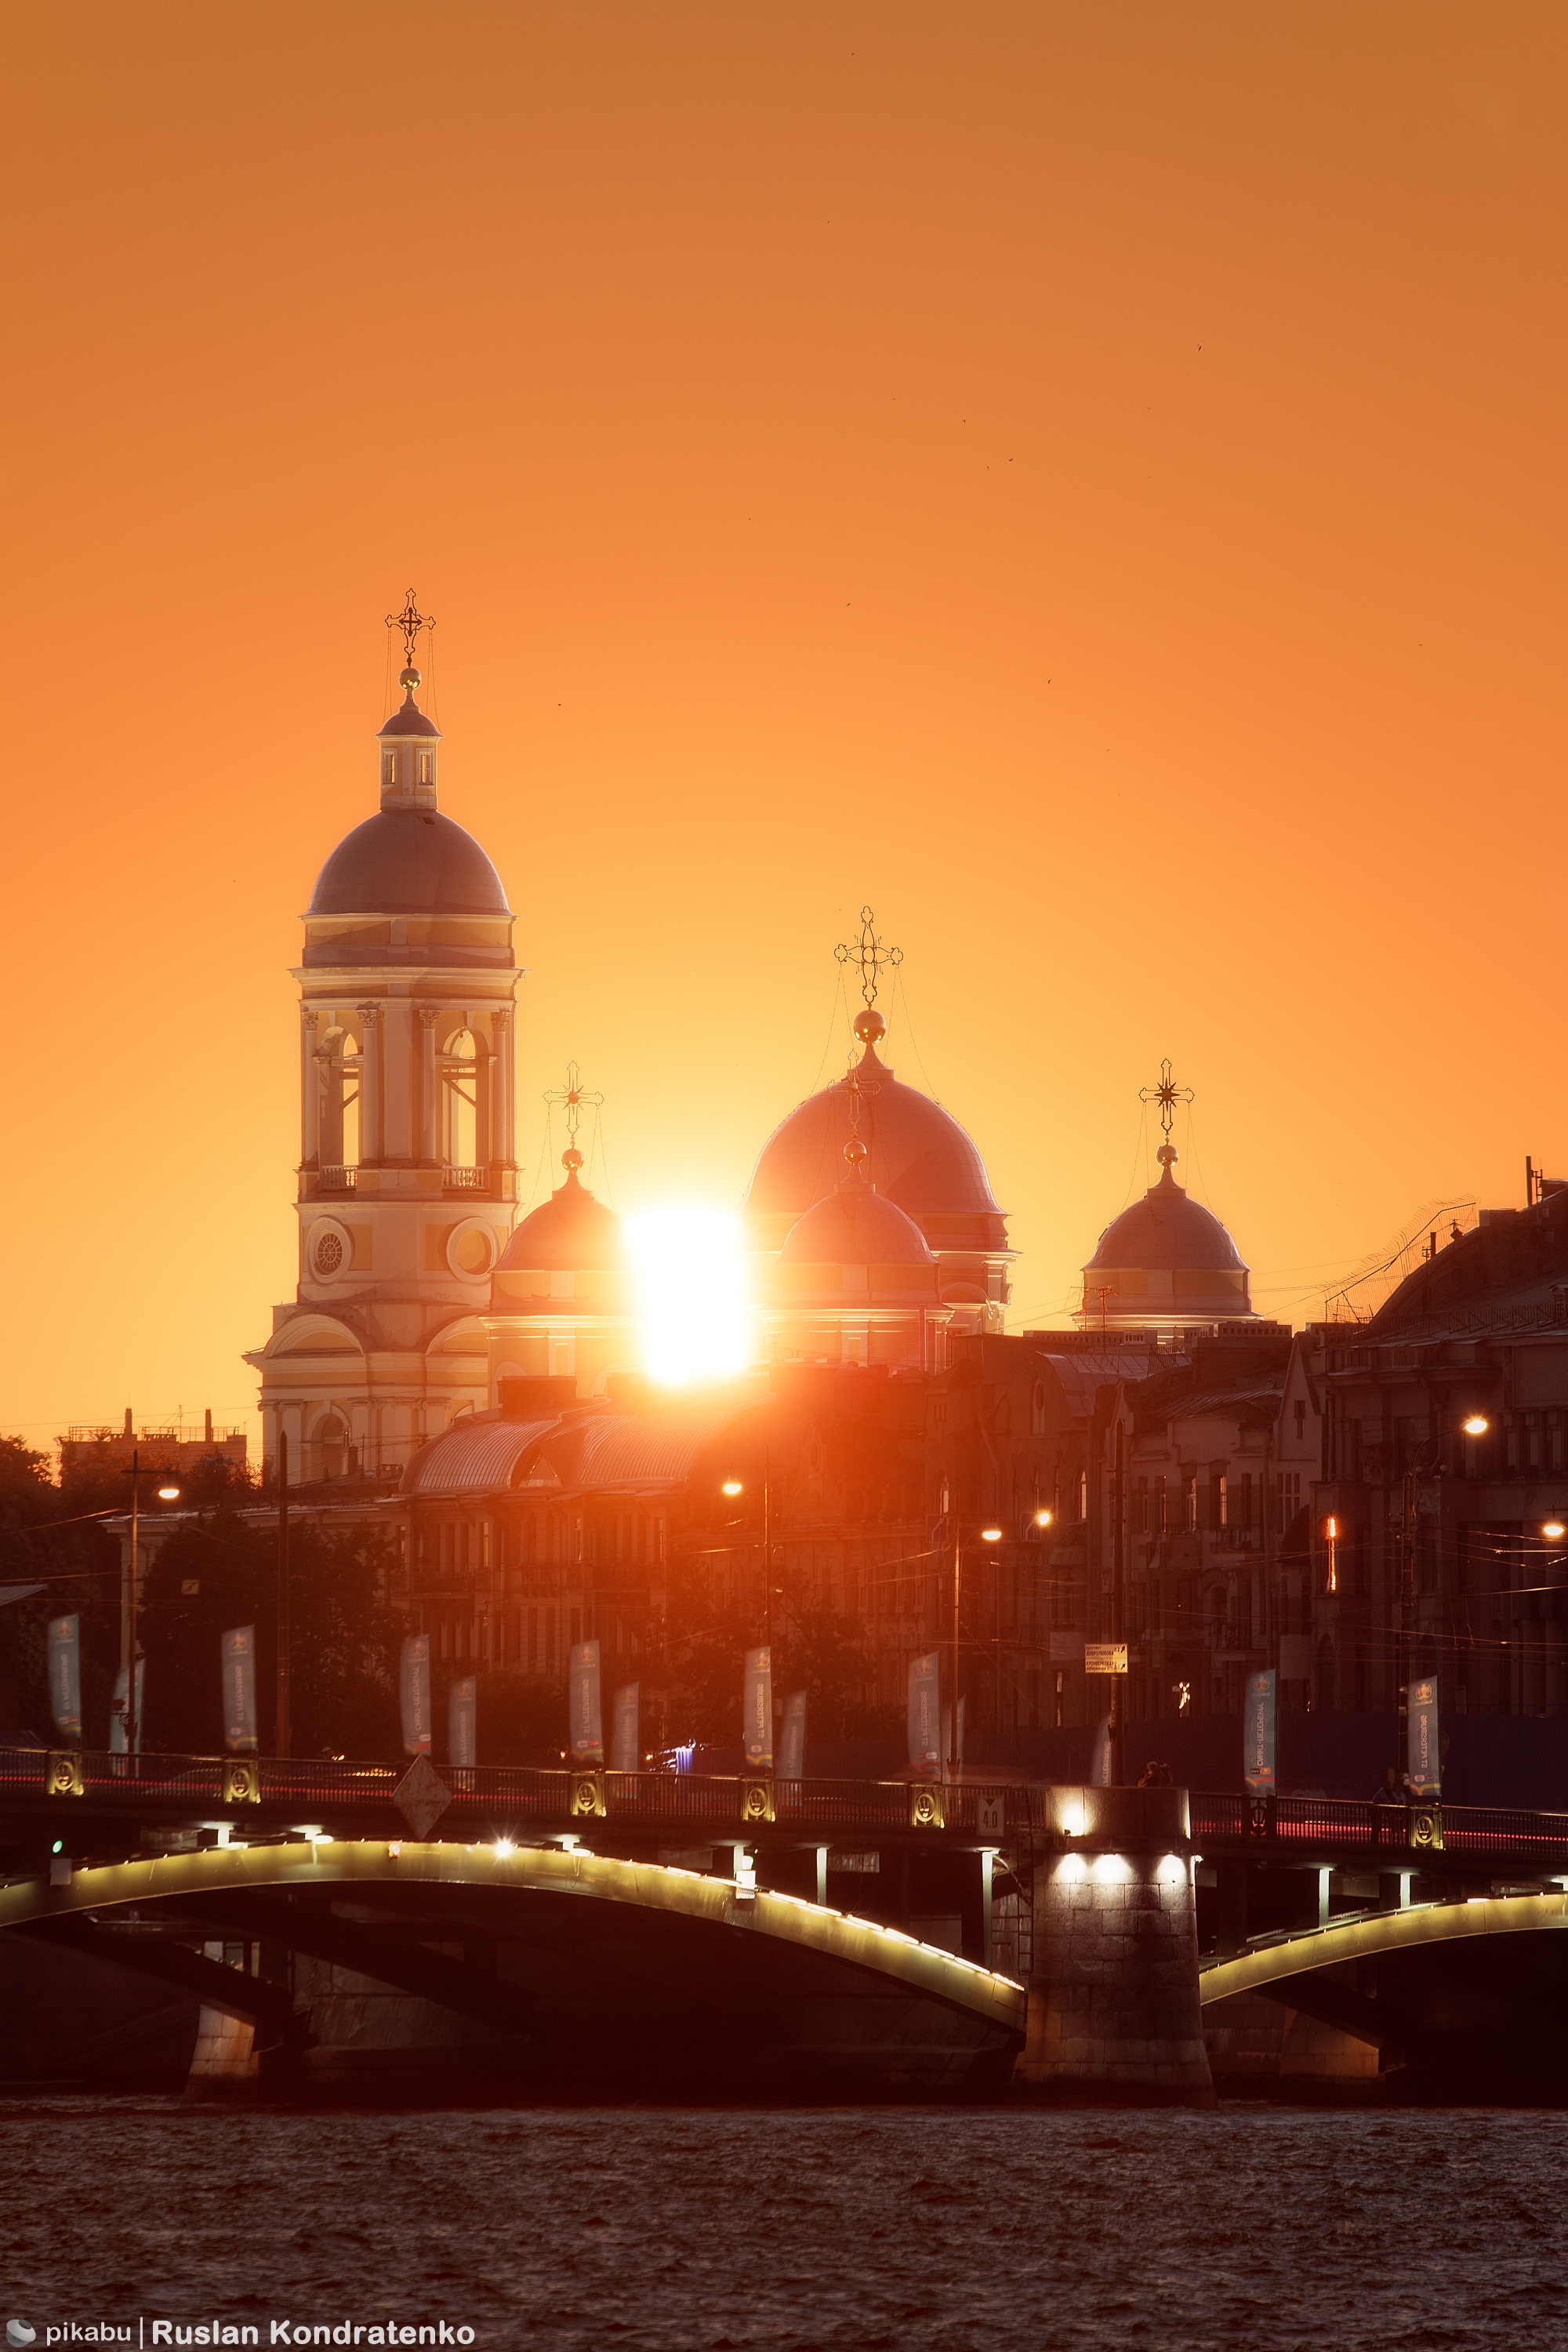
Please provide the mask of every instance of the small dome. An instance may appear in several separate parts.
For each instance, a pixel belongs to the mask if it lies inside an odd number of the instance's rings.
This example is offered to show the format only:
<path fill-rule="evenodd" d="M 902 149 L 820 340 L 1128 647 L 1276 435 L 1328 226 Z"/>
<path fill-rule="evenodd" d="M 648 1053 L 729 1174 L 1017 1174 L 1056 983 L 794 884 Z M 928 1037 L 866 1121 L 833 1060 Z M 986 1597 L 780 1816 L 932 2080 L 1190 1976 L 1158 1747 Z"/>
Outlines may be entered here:
<path fill-rule="evenodd" d="M 435 723 L 413 700 L 413 690 L 410 687 L 402 704 L 385 722 L 378 733 L 378 740 L 412 737 L 440 740 L 440 730 Z"/>
<path fill-rule="evenodd" d="M 459 825 L 435 810 L 384 809 L 354 828 L 333 851 L 320 873 L 307 914 L 468 915 L 510 918 L 503 884 L 482 847 Z"/>
<path fill-rule="evenodd" d="M 792 1228 L 776 1260 L 778 1265 L 855 1265 L 893 1267 L 934 1266 L 935 1261 L 917 1224 L 891 1202 L 883 1198 L 857 1172 L 829 1195 L 815 1203 Z"/>
<path fill-rule="evenodd" d="M 1094 1255 L 1084 1270 L 1086 1275 L 1103 1270 L 1247 1270 L 1233 1240 L 1222 1223 L 1175 1182 L 1168 1163 L 1161 1180 L 1103 1231 Z"/>
<path fill-rule="evenodd" d="M 497 1264 L 497 1273 L 526 1269 L 552 1271 L 621 1270 L 626 1263 L 625 1234 L 619 1219 L 580 1183 L 575 1166 L 568 1165 L 564 1182 L 516 1228 Z"/>
<path fill-rule="evenodd" d="M 899 1082 L 877 1055 L 875 1036 L 867 1035 L 863 1057 L 854 1076 L 860 1096 L 860 1126 L 868 1150 L 867 1170 L 882 1206 L 894 1205 L 910 1217 L 965 1218 L 978 1223 L 977 1245 L 1005 1248 L 1005 1229 L 978 1150 L 960 1123 L 928 1096 Z M 847 1077 L 808 1097 L 785 1118 L 762 1150 L 742 1210 L 743 1217 L 788 1213 L 801 1218 L 815 1202 L 831 1206 L 836 1195 L 844 1147 L 850 1134 L 853 1089 Z"/>

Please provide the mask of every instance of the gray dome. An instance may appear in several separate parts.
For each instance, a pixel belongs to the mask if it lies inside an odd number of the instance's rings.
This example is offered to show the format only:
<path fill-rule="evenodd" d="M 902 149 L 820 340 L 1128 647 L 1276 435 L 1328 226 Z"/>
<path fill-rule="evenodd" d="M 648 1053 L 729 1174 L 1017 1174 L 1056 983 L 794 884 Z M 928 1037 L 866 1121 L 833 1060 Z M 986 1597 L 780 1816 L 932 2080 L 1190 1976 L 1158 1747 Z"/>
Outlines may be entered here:
<path fill-rule="evenodd" d="M 438 812 L 418 809 L 382 810 L 353 829 L 340 844 L 321 870 L 307 914 L 312 917 L 349 914 L 510 916 L 502 882 L 481 846 L 463 828 Z"/>
<path fill-rule="evenodd" d="M 1104 1270 L 1247 1270 L 1231 1237 L 1220 1221 L 1175 1183 L 1168 1165 L 1160 1181 L 1107 1226 L 1084 1273 Z"/>

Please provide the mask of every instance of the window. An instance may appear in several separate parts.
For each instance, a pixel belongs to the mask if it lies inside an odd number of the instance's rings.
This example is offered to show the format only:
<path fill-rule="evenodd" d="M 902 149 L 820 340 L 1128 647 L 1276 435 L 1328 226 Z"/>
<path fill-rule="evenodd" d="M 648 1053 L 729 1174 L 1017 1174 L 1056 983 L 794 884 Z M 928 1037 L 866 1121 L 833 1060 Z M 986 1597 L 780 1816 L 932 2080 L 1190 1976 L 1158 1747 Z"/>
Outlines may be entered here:
<path fill-rule="evenodd" d="M 1305 1433 L 1306 1402 L 1301 1400 L 1296 1400 L 1293 1404 L 1293 1409 L 1295 1423 L 1295 1435 L 1298 1441 L 1303 1441 Z"/>
<path fill-rule="evenodd" d="M 433 766 L 432 754 L 427 751 L 421 751 L 418 755 L 418 768 L 417 780 L 420 786 L 429 786 L 433 780 Z"/>
<path fill-rule="evenodd" d="M 479 1103 L 479 1072 L 477 1042 L 471 1031 L 465 1026 L 453 1033 L 439 1061 L 442 1091 L 443 1160 L 450 1167 L 467 1169 L 478 1166 Z"/>
<path fill-rule="evenodd" d="M 382 779 L 384 788 L 392 788 L 396 782 L 396 756 L 394 751 L 389 750 L 384 752 L 383 759 Z"/>
<path fill-rule="evenodd" d="M 1086 1470 L 1079 1473 L 1078 1517 L 1081 1520 L 1086 1520 L 1088 1514 L 1088 1476 Z"/>
<path fill-rule="evenodd" d="M 1230 1526 L 1229 1483 L 1226 1475 L 1222 1472 L 1217 1478 L 1217 1515 L 1216 1523 L 1222 1529 Z"/>

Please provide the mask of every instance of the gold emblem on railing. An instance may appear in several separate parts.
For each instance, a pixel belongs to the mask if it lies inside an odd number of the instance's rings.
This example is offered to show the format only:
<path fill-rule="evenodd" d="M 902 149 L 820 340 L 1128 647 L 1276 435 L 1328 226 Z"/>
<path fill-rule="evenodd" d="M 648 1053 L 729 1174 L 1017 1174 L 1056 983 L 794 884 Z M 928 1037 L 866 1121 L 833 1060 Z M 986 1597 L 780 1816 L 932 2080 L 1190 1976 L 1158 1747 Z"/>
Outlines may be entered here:
<path fill-rule="evenodd" d="M 910 1789 L 909 1819 L 910 1826 L 918 1829 L 943 1827 L 945 1819 L 943 1793 L 940 1789 L 930 1786 L 917 1786 Z"/>
<path fill-rule="evenodd" d="M 605 1778 L 603 1772 L 587 1772 L 572 1775 L 569 1810 L 574 1818 L 604 1818 L 606 1813 Z"/>
<path fill-rule="evenodd" d="M 775 1817 L 774 1794 L 772 1783 L 765 1780 L 742 1780 L 741 1791 L 741 1819 L 745 1823 L 772 1823 Z"/>
<path fill-rule="evenodd" d="M 1421 1806 L 1413 1811 L 1410 1818 L 1410 1843 L 1415 1847 L 1429 1851 L 1442 1851 L 1444 1843 L 1441 1807 L 1435 1803 Z"/>
<path fill-rule="evenodd" d="M 230 1804 L 253 1804 L 261 1801 L 259 1763 L 254 1759 L 230 1758 L 224 1760 L 222 1781 L 222 1801 Z"/>
<path fill-rule="evenodd" d="M 53 1797 L 79 1797 L 85 1794 L 81 1756 L 75 1752 L 51 1752 L 47 1759 L 46 1784 L 47 1793 Z"/>

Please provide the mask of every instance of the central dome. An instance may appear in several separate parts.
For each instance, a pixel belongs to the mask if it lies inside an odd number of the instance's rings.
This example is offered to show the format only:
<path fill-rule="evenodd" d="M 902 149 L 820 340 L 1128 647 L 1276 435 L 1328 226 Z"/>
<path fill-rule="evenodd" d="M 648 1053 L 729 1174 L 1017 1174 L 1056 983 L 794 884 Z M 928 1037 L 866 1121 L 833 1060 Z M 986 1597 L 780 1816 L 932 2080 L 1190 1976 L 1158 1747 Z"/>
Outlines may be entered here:
<path fill-rule="evenodd" d="M 786 1116 L 762 1150 L 741 1213 L 745 1219 L 801 1218 L 813 1204 L 837 1194 L 844 1153 L 855 1122 L 868 1149 L 865 1171 L 878 1196 L 915 1221 L 929 1244 L 943 1242 L 984 1249 L 1006 1249 L 1005 1220 L 994 1200 L 979 1151 L 958 1121 L 928 1096 L 900 1082 L 878 1056 L 874 1035 L 866 1037 L 864 1055 L 854 1074 L 808 1097 Z"/>
<path fill-rule="evenodd" d="M 383 809 L 354 828 L 333 851 L 320 872 L 307 913 L 308 918 L 347 914 L 490 916 L 504 919 L 510 916 L 502 882 L 484 850 L 464 828 L 436 810 L 411 808 Z"/>

